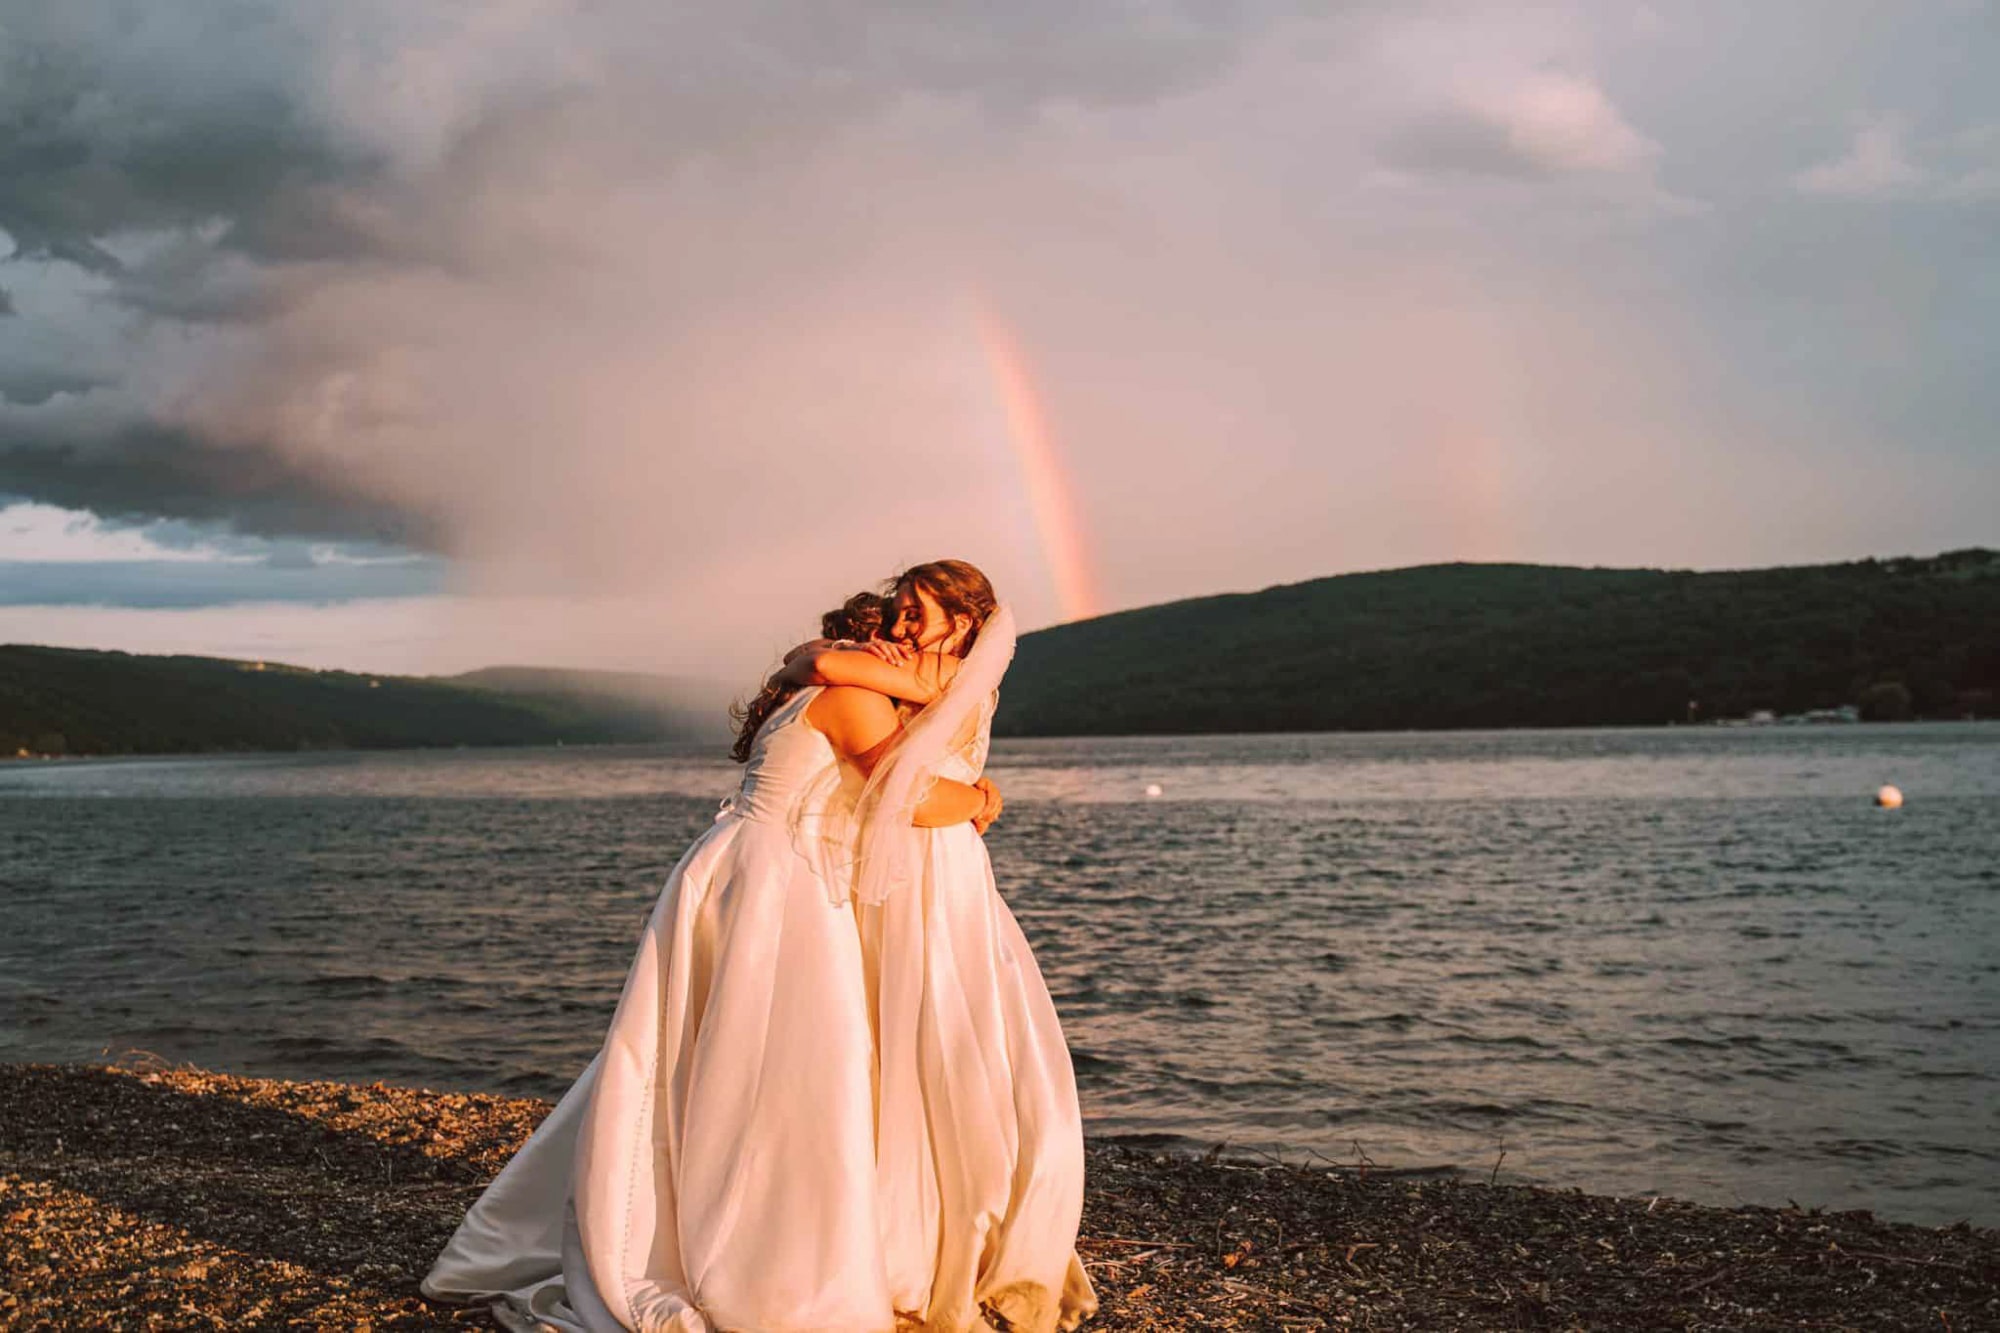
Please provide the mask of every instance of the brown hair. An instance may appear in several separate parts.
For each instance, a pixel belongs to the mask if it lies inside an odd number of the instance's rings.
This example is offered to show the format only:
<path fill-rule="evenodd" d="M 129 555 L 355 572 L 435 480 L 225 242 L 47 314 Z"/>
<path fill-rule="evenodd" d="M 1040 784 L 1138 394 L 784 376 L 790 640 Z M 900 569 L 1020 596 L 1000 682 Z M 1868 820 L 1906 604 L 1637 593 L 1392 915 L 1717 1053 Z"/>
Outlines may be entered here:
<path fill-rule="evenodd" d="M 875 592 L 863 591 L 850 596 L 840 607 L 825 613 L 821 618 L 821 636 L 828 639 L 862 641 L 880 637 L 890 606 L 889 598 Z"/>
<path fill-rule="evenodd" d="M 912 587 L 932 597 L 949 617 L 966 616 L 970 621 L 970 627 L 958 649 L 960 655 L 969 652 L 976 641 L 979 630 L 998 605 L 997 597 L 989 580 L 979 569 L 967 562 L 958 560 L 940 560 L 912 566 L 897 576 L 892 584 L 894 592 L 899 593 L 906 587 Z"/>
<path fill-rule="evenodd" d="M 821 618 L 822 638 L 864 640 L 880 636 L 890 603 L 888 598 L 871 590 L 853 594 L 839 607 L 824 613 Z M 796 694 L 799 687 L 784 681 L 775 674 L 768 678 L 760 692 L 747 702 L 732 705 L 729 711 L 730 720 L 738 726 L 738 733 L 730 754 L 735 763 L 748 762 L 756 733 L 769 716 Z"/>

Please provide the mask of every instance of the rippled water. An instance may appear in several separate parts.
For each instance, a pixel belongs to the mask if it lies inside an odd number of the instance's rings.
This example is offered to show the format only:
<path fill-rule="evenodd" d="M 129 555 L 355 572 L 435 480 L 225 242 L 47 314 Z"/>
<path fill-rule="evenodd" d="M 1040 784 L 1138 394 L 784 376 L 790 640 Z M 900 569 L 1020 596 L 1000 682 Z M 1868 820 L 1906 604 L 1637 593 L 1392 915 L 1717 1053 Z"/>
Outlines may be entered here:
<path fill-rule="evenodd" d="M 1066 1023 L 1093 1132 L 1400 1165 L 1437 1164 L 1612 1193 L 1667 1192 L 1705 1200 L 1872 1207 L 1901 1219 L 2000 1225 L 2000 726 L 1956 726 L 1195 738 L 1002 742 L 993 761 L 1009 805 L 990 841 L 1000 882 L 1035 946 Z M 132 1046 L 225 1069 L 282 1076 L 374 1079 L 557 1096 L 597 1047 L 658 885 L 737 773 L 728 763 L 665 748 L 609 748 L 18 764 L 0 767 L 0 1059 L 75 1059 Z M 1893 814 L 1869 806 L 1879 783 L 1901 785 L 1909 804 Z"/>

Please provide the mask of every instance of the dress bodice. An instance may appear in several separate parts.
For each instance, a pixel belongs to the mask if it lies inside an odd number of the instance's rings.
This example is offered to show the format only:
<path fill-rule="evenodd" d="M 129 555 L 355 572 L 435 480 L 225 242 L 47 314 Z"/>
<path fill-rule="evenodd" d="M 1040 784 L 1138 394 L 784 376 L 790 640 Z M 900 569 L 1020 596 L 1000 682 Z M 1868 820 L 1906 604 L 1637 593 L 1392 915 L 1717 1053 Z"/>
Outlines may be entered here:
<path fill-rule="evenodd" d="M 760 727 L 736 792 L 724 801 L 724 808 L 743 817 L 766 822 L 785 822 L 801 795 L 840 759 L 829 740 L 804 717 L 822 687 L 809 685 L 779 707 Z M 989 743 L 991 710 L 970 719 L 958 745 L 940 762 L 935 775 L 969 784 L 976 783 L 982 774 Z"/>
<path fill-rule="evenodd" d="M 758 730 L 737 791 L 725 802 L 725 807 L 744 818 L 767 822 L 783 822 L 802 791 L 839 758 L 828 739 L 803 716 L 821 687 L 806 686 L 769 716 Z"/>

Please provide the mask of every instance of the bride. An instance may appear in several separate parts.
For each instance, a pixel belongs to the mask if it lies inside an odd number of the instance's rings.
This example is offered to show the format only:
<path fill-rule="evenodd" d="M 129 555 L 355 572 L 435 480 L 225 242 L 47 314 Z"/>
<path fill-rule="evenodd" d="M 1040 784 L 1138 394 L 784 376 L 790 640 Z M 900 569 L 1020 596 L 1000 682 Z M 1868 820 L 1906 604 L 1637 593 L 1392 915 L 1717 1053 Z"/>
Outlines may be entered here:
<path fill-rule="evenodd" d="M 795 654 L 749 708 L 737 754 L 747 762 L 740 787 L 670 875 L 645 930 L 600 1052 L 475 1203 L 421 1285 L 430 1298 L 488 1301 L 504 1327 L 586 1333 L 842 1333 L 1075 1328 L 1098 1304 L 1075 1253 L 1084 1164 L 1073 1072 L 1051 999 L 1020 930 L 996 891 L 980 833 L 998 810 L 998 794 L 981 778 L 996 688 L 1014 649 L 1013 618 L 972 565 L 946 560 L 909 569 L 894 584 L 894 634 L 909 650 L 816 643 Z M 894 700 L 923 706 L 902 726 Z"/>

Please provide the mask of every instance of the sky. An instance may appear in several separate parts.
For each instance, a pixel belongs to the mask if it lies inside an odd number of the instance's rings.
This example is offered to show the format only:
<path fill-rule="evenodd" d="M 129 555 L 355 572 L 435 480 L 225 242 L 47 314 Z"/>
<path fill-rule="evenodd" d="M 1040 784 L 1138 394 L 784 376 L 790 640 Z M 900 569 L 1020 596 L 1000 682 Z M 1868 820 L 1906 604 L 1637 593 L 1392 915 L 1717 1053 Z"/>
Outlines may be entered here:
<path fill-rule="evenodd" d="M 1130 606 L 1367 569 L 1456 560 L 1721 568 L 1931 553 L 2000 539 L 2000 6 L 1947 0 L 1524 4 L 1054 2 L 669 5 L 656 0 L 0 2 L 0 639 L 425 673 L 509 662 L 752 676 L 847 594 L 926 558 L 973 559 L 1031 627 Z"/>

